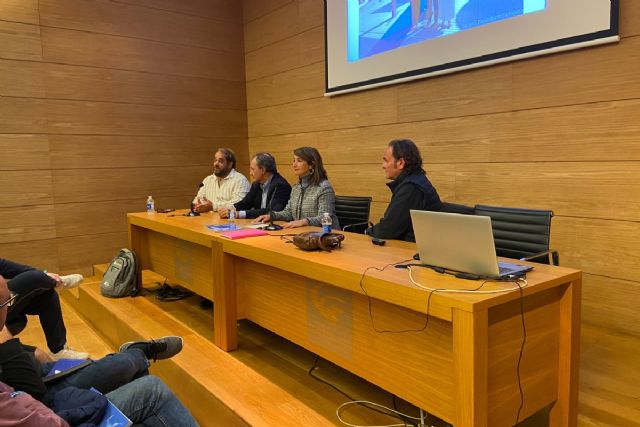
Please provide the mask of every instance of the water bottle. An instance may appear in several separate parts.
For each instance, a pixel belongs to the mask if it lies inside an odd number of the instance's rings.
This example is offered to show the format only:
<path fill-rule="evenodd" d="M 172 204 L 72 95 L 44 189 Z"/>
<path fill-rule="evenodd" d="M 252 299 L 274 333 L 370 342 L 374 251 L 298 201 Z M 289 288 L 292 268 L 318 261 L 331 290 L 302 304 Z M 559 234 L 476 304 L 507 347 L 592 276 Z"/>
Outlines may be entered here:
<path fill-rule="evenodd" d="M 153 199 L 152 196 L 148 196 L 146 204 L 146 209 L 148 214 L 150 214 L 155 213 L 155 204 Z"/>
<path fill-rule="evenodd" d="M 236 214 L 236 210 L 234 205 L 230 205 L 228 208 L 228 222 L 233 224 L 234 222 L 235 224 Z"/>
<path fill-rule="evenodd" d="M 330 215 L 330 214 L 325 212 L 323 215 L 321 219 L 322 229 L 323 233 L 330 233 L 332 229 L 332 219 Z"/>

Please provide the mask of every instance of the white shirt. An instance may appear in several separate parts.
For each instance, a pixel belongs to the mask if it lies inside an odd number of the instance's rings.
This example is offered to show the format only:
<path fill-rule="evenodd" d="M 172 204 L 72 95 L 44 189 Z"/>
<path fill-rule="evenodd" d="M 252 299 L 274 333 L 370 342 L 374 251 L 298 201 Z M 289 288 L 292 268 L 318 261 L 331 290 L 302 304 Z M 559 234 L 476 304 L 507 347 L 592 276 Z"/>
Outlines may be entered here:
<path fill-rule="evenodd" d="M 245 195 L 249 192 L 250 184 L 246 177 L 233 168 L 226 177 L 220 178 L 214 175 L 207 176 L 203 181 L 203 185 L 199 190 L 194 202 L 205 197 L 212 202 L 213 210 L 216 211 L 222 207 L 227 207 L 243 199 Z"/>

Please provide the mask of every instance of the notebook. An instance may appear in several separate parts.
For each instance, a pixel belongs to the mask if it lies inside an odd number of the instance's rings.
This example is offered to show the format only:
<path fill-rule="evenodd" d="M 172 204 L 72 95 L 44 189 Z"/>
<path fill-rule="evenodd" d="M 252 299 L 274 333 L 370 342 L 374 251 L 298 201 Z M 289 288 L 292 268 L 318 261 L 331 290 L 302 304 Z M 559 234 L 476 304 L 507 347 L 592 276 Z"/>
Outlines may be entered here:
<path fill-rule="evenodd" d="M 474 275 L 480 278 L 504 278 L 510 276 L 520 276 L 534 267 L 497 261 L 494 241 L 490 217 L 485 216 L 426 211 L 410 210 L 411 217 L 419 255 L 422 263 L 455 271 Z"/>
<path fill-rule="evenodd" d="M 49 371 L 45 377 L 43 377 L 43 382 L 48 383 L 65 377 L 72 373 L 77 371 L 91 364 L 93 362 L 89 359 L 58 359 L 54 364 Z"/>
<path fill-rule="evenodd" d="M 97 427 L 129 427 L 133 425 L 132 421 L 118 408 L 110 401 L 108 401 L 107 407 L 103 418 Z M 96 389 L 92 387 L 90 390 L 98 394 L 102 394 Z"/>

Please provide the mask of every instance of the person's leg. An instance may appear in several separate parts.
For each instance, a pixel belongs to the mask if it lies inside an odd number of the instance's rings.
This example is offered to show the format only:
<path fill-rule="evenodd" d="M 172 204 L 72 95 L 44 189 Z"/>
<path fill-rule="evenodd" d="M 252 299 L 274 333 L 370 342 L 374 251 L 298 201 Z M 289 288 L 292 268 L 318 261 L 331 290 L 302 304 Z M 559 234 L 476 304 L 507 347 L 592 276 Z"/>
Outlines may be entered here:
<path fill-rule="evenodd" d="M 48 347 L 51 352 L 55 354 L 63 350 L 67 341 L 66 330 L 63 317 L 59 295 L 56 291 L 51 289 L 32 297 L 28 305 L 24 307 L 23 312 L 30 315 L 37 315 L 45 335 Z"/>
<path fill-rule="evenodd" d="M 185 427 L 199 426 L 197 422 L 186 408 L 166 385 L 157 377 L 150 375 L 138 379 L 107 394 L 106 397 L 118 408 L 135 424 L 151 427 L 172 427 L 176 426 Z"/>
<path fill-rule="evenodd" d="M 133 348 L 121 353 L 110 354 L 96 361 L 90 365 L 54 383 L 47 386 L 47 391 L 43 400 L 46 403 L 52 401 L 53 395 L 58 391 L 66 387 L 73 386 L 78 388 L 87 389 L 94 388 L 104 394 L 112 391 L 124 385 L 137 378 L 144 376 L 148 374 L 149 361 L 146 356 L 143 350 Z"/>

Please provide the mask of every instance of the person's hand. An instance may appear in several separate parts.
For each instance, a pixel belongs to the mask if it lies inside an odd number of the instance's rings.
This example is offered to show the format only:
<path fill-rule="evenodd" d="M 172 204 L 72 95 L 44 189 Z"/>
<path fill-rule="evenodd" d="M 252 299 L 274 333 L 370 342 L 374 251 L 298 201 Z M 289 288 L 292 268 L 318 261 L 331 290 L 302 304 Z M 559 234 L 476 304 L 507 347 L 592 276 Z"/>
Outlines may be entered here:
<path fill-rule="evenodd" d="M 213 209 L 212 202 L 209 200 L 203 199 L 205 200 L 200 200 L 194 207 L 194 211 L 201 213 L 205 212 L 210 211 Z"/>
<path fill-rule="evenodd" d="M 308 219 L 300 219 L 302 220 L 297 220 L 288 222 L 283 225 L 283 228 L 296 228 L 306 226 L 310 225 L 309 224 L 307 220 Z"/>
<path fill-rule="evenodd" d="M 55 358 L 54 360 L 49 354 L 38 348 L 36 348 L 34 354 L 35 359 L 37 360 L 41 363 L 46 363 L 55 362 Z"/>
<path fill-rule="evenodd" d="M 228 218 L 228 208 L 224 207 L 222 207 L 218 209 L 218 213 L 220 218 L 225 219 L 223 218 Z"/>
<path fill-rule="evenodd" d="M 251 224 L 265 223 L 269 222 L 271 220 L 270 215 L 266 214 L 264 215 L 259 216 L 251 222 L 253 223 Z"/>

